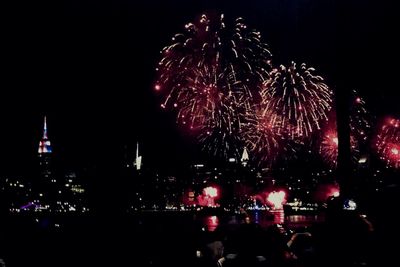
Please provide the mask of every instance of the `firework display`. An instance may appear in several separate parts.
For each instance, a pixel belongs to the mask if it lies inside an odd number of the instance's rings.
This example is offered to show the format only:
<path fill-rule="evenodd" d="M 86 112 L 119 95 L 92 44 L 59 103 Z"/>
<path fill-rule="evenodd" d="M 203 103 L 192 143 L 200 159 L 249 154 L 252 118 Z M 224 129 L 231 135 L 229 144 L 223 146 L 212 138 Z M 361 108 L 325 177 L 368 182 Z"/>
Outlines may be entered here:
<path fill-rule="evenodd" d="M 323 158 L 330 166 L 331 167 L 336 167 L 337 163 L 338 153 L 338 140 L 337 131 L 335 128 L 334 130 L 330 129 L 332 130 L 327 130 L 322 138 L 321 144 L 320 147 L 320 152 Z M 353 160 L 357 160 L 359 156 L 359 150 L 358 146 L 359 144 L 355 138 L 351 135 L 350 137 L 350 141 L 352 156 Z"/>
<path fill-rule="evenodd" d="M 277 191 L 279 192 L 274 191 L 272 192 L 270 192 L 267 198 L 267 201 L 273 205 L 274 209 L 282 209 L 283 205 L 286 200 L 286 193 L 283 191 Z"/>
<path fill-rule="evenodd" d="M 360 154 L 360 146 L 365 144 L 371 128 L 371 117 L 367 111 L 364 100 L 359 95 L 356 90 L 352 90 L 352 95 L 349 120 L 350 132 L 350 142 L 352 157 L 354 161 L 358 161 Z M 329 116 L 329 121 L 326 128 L 323 132 L 320 143 L 319 151 L 326 163 L 332 167 L 336 167 L 337 164 L 338 150 L 337 118 L 334 110 Z"/>
<path fill-rule="evenodd" d="M 283 134 L 279 125 L 278 117 L 270 113 L 260 110 L 259 105 L 252 107 L 245 115 L 245 121 L 241 128 L 241 137 L 246 147 L 250 152 L 252 159 L 260 165 L 270 165 L 276 161 L 279 158 L 287 154 L 293 150 L 290 140 L 287 140 Z"/>
<path fill-rule="evenodd" d="M 376 144 L 377 151 L 381 159 L 389 166 L 396 168 L 400 168 L 400 120 L 393 118 L 388 118 L 381 128 L 378 134 Z"/>
<path fill-rule="evenodd" d="M 186 24 L 183 32 L 175 35 L 170 45 L 163 48 L 157 68 L 157 78 L 154 90 L 162 97 L 161 108 L 174 111 L 177 123 L 190 131 L 201 143 L 206 151 L 218 158 L 239 158 L 243 149 L 248 150 L 250 159 L 260 165 L 270 165 L 280 159 L 295 158 L 299 151 L 308 145 L 316 144 L 323 159 L 333 168 L 337 165 L 338 145 L 336 111 L 332 109 L 333 93 L 321 76 L 317 75 L 315 69 L 306 65 L 293 62 L 286 66 L 282 65 L 276 68 L 272 64 L 272 55 L 266 43 L 262 41 L 260 32 L 248 27 L 241 17 L 228 22 L 223 15 L 203 14 L 194 22 Z M 368 150 L 372 119 L 365 106 L 365 101 L 353 89 L 349 120 L 350 132 L 350 142 L 353 159 L 357 160 L 360 154 Z M 399 153 L 398 120 L 394 120 L 382 127 L 377 139 L 376 146 L 379 154 L 390 166 L 399 167 Z"/>
<path fill-rule="evenodd" d="M 287 67 L 281 65 L 278 69 L 274 69 L 271 73 L 269 78 L 264 83 L 264 87 L 261 93 L 263 107 L 274 115 L 271 121 L 280 121 L 280 127 L 291 137 L 300 137 L 307 136 L 315 130 L 320 128 L 320 123 L 327 120 L 327 113 L 331 108 L 332 96 L 332 92 L 324 82 L 323 78 L 313 74 L 315 70 L 306 66 L 303 62 L 299 67 L 293 62 Z M 274 119 L 279 117 L 279 120 Z"/>
<path fill-rule="evenodd" d="M 177 122 L 198 131 L 201 140 L 207 148 L 217 154 L 226 154 L 237 142 L 239 130 L 242 122 L 241 115 L 245 113 L 247 108 L 257 99 L 260 85 L 269 74 L 271 67 L 270 63 L 271 55 L 266 44 L 261 41 L 260 33 L 247 27 L 241 17 L 235 20 L 232 27 L 227 26 L 223 14 L 219 17 L 204 15 L 196 22 L 186 24 L 184 33 L 176 34 L 172 39 L 172 44 L 164 48 L 162 52 L 162 58 L 157 69 L 158 73 L 158 80 L 155 86 L 156 90 L 160 92 L 166 97 L 160 107 L 177 109 Z"/>
<path fill-rule="evenodd" d="M 350 110 L 350 118 L 349 116 L 351 135 L 359 142 L 365 142 L 371 129 L 371 122 L 372 118 L 366 108 L 365 102 L 363 98 L 359 96 L 358 92 L 355 90 L 352 91 L 352 96 Z"/>

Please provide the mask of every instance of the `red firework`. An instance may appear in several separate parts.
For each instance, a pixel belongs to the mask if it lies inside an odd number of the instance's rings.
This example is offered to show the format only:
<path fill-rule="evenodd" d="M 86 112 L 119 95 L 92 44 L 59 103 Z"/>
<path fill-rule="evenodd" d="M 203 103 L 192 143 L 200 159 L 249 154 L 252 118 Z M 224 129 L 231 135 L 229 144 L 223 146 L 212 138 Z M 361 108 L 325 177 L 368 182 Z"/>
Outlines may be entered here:
<path fill-rule="evenodd" d="M 381 128 L 378 134 L 376 144 L 377 151 L 380 157 L 388 166 L 396 168 L 400 168 L 400 119 L 390 118 L 389 117 Z"/>
<path fill-rule="evenodd" d="M 304 63 L 299 66 L 293 62 L 287 67 L 281 65 L 279 69 L 274 69 L 269 76 L 271 77 L 264 82 L 264 87 L 261 93 L 262 97 L 262 103 L 265 110 L 273 114 L 273 121 L 280 121 L 279 125 L 290 137 L 300 137 L 307 136 L 316 129 L 320 129 L 320 123 L 327 120 L 327 113 L 331 108 L 332 96 L 332 92 L 326 84 L 321 76 L 314 75 L 314 69 L 307 67 Z"/>

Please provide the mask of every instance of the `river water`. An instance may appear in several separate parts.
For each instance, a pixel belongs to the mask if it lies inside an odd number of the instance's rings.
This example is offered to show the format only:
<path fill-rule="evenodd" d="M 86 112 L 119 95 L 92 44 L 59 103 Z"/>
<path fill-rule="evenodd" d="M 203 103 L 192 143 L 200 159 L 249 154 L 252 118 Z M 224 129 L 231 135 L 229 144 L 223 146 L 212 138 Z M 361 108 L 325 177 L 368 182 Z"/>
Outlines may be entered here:
<path fill-rule="evenodd" d="M 237 225 L 243 222 L 243 215 L 222 213 L 216 214 L 206 214 L 187 212 L 145 212 L 127 216 L 105 215 L 99 216 L 73 217 L 67 216 L 60 218 L 21 216 L 8 218 L 0 223 L 0 259 L 4 260 L 7 267 L 14 266 L 158 266 L 168 264 L 178 264 L 194 260 L 196 251 L 201 244 L 202 237 L 205 233 L 214 231 L 220 226 Z M 259 224 L 263 227 L 267 227 L 272 224 L 283 224 L 287 227 L 292 228 L 309 225 L 319 220 L 319 216 L 303 215 L 295 215 L 285 216 L 281 210 L 271 214 L 261 211 L 251 211 L 246 214 L 250 220 Z"/>

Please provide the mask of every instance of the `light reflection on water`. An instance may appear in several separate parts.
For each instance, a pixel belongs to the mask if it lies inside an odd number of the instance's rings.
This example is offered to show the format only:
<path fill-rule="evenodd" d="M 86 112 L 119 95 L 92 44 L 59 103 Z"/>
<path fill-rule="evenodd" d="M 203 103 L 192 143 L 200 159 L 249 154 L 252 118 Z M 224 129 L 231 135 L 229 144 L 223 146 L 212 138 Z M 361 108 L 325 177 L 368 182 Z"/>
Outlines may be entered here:
<path fill-rule="evenodd" d="M 214 230 L 218 227 L 219 223 L 219 219 L 218 217 L 214 215 L 215 216 L 210 216 L 206 217 L 206 224 L 209 232 L 210 231 L 216 231 Z"/>
<path fill-rule="evenodd" d="M 308 226 L 315 222 L 321 221 L 321 217 L 317 215 L 291 215 L 285 216 L 283 209 L 268 212 L 262 211 L 253 211 L 249 212 L 245 215 L 238 215 L 230 216 L 226 217 L 227 224 L 240 224 L 245 222 L 246 215 L 250 220 L 252 222 L 259 224 L 263 227 L 267 227 L 274 224 L 284 224 L 291 228 L 302 226 Z M 203 224 L 207 227 L 208 231 L 214 231 L 225 217 L 226 216 L 219 216 L 214 215 L 210 216 L 203 217 Z"/>

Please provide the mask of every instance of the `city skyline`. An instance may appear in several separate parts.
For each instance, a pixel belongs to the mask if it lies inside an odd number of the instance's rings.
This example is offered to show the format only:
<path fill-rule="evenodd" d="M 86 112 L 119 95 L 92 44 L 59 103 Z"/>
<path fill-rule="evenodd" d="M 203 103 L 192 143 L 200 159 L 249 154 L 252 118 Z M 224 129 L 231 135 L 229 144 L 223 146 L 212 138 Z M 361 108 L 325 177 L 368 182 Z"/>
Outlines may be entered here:
<path fill-rule="evenodd" d="M 396 239 L 400 165 L 400 113 L 397 65 L 400 53 L 397 35 L 400 18 L 396 4 L 385 0 L 148 0 L 84 0 L 46 1 L 7 1 L 4 5 L 2 73 L 0 97 L 0 238 L 0 265 L 13 266 L 127 266 L 217 266 L 387 266 L 398 260 L 392 240 Z"/>
<path fill-rule="evenodd" d="M 329 86 L 336 87 L 338 78 L 347 82 L 349 89 L 357 89 L 364 98 L 372 113 L 380 117 L 399 114 L 396 95 L 391 84 L 395 84 L 396 76 L 385 66 L 397 55 L 396 42 L 391 32 L 396 18 L 389 12 L 389 6 L 379 5 L 372 1 L 366 2 L 356 1 L 340 10 L 332 3 L 320 3 L 304 1 L 291 5 L 274 1 L 269 2 L 255 1 L 252 6 L 234 2 L 195 1 L 177 6 L 179 1 L 160 4 L 163 8 L 153 9 L 151 5 L 143 3 L 140 8 L 125 1 L 117 1 L 110 10 L 103 2 L 82 5 L 80 9 L 75 8 L 74 2 L 59 10 L 63 15 L 57 18 L 45 15 L 50 8 L 33 8 L 42 16 L 36 18 L 26 10 L 22 14 L 18 23 L 13 23 L 8 34 L 10 53 L 6 60 L 19 74 L 26 78 L 22 80 L 12 75 L 7 79 L 14 86 L 1 95 L 2 124 L 10 130 L 1 132 L 1 140 L 19 140 L 5 143 L 2 158 L 5 168 L 17 169 L 20 164 L 28 166 L 33 164 L 35 147 L 40 134 L 39 120 L 47 114 L 52 125 L 51 134 L 56 151 L 66 164 L 76 165 L 85 164 L 102 166 L 102 162 L 113 161 L 116 154 L 122 157 L 124 146 L 134 148 L 136 141 L 143 143 L 146 161 L 164 164 L 164 161 L 179 162 L 203 156 L 195 138 L 177 126 L 173 114 L 164 113 L 159 107 L 160 99 L 152 89 L 156 80 L 154 68 L 160 57 L 159 51 L 169 42 L 171 36 L 182 29 L 184 24 L 198 17 L 205 11 L 225 12 L 230 18 L 243 17 L 248 25 L 261 31 L 264 40 L 273 48 L 277 62 L 288 63 L 290 59 L 308 62 L 325 77 Z M 352 19 L 347 18 L 347 22 L 351 22 L 345 32 L 337 34 L 337 13 L 361 9 Z M 24 88 L 33 88 L 24 95 L 19 94 Z M 347 41 L 337 40 L 337 36 L 349 39 Z M 35 38 L 35 42 L 29 44 L 29 38 Z M 346 42 L 345 48 L 337 42 Z M 24 37 L 13 34 L 19 31 Z M 144 11 L 137 13 L 136 8 Z"/>

